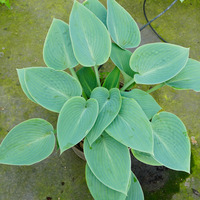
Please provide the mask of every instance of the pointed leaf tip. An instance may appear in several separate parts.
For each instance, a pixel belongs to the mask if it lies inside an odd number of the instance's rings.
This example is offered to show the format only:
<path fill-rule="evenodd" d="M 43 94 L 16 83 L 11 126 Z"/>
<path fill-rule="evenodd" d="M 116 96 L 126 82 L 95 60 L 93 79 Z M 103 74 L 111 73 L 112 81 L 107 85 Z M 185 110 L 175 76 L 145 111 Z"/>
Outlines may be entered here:
<path fill-rule="evenodd" d="M 55 18 L 53 18 L 53 20 L 46 37 L 43 49 L 43 55 L 44 61 L 47 66 L 56 70 L 64 70 L 67 68 L 71 68 L 75 67 L 78 63 L 74 55 L 71 43 L 71 41 L 69 33 L 69 25 L 64 22 Z"/>
<path fill-rule="evenodd" d="M 89 10 L 84 6 L 77 2 L 75 2 L 72 9 L 70 16 L 70 35 L 72 43 L 74 53 L 76 58 L 80 64 L 86 67 L 88 67 L 96 65 L 100 65 L 106 62 L 108 59 L 110 55 L 111 49 L 111 40 L 108 32 L 104 24 Z"/>
<path fill-rule="evenodd" d="M 190 142 L 189 138 L 187 134 L 187 131 L 182 121 L 175 115 L 171 113 L 165 112 L 160 112 L 154 116 L 151 123 L 152 123 L 153 132 L 154 136 L 154 156 L 157 161 L 169 168 L 174 170 L 190 172 L 190 161 L 191 151 Z"/>
<path fill-rule="evenodd" d="M 92 144 L 91 149 L 87 139 L 84 142 L 84 151 L 85 155 L 88 165 L 92 172 L 97 178 L 100 181 L 106 186 L 112 189 L 122 193 L 127 194 L 128 184 L 129 184 L 130 170 L 131 164 L 129 152 L 127 147 L 118 142 L 107 134 L 106 132 L 102 132 L 104 133 Z"/>
<path fill-rule="evenodd" d="M 87 0 L 83 2 L 83 5 L 96 15 L 104 24 L 106 26 L 107 26 L 106 22 L 107 16 L 107 11 L 105 7 L 97 0 Z"/>
<path fill-rule="evenodd" d="M 140 44 L 141 38 L 139 29 L 136 23 L 129 13 L 120 5 L 114 0 L 107 0 L 107 10 L 108 8 L 107 15 L 107 23 L 108 29 L 113 40 L 116 43 L 123 49 L 128 48 L 132 48 L 136 47 Z"/>
<path fill-rule="evenodd" d="M 23 68 L 21 69 L 17 69 L 17 72 L 20 84 L 23 91 L 29 99 L 35 103 L 37 103 L 35 99 L 33 98 L 28 90 L 27 85 L 26 87 L 25 74 L 25 69 Z"/>

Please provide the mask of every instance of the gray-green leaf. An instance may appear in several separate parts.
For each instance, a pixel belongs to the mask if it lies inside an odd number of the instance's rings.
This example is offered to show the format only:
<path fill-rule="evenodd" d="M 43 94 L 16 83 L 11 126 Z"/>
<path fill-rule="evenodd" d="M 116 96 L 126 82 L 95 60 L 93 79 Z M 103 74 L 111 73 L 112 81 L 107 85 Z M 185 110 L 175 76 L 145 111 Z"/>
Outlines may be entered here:
<path fill-rule="evenodd" d="M 51 124 L 44 120 L 39 118 L 34 118 L 36 119 L 31 119 L 23 122 L 14 127 L 7 135 L 2 142 L 0 146 L 0 163 L 4 164 L 15 165 L 31 165 L 35 163 L 39 162 L 46 158 L 53 152 L 55 144 L 55 137 L 53 132 L 53 128 Z"/>
<path fill-rule="evenodd" d="M 87 0 L 83 2 L 83 5 L 96 15 L 104 24 L 106 27 L 107 12 L 106 8 L 97 0 Z"/>
<path fill-rule="evenodd" d="M 66 150 L 77 144 L 79 142 L 85 137 L 93 126 L 95 122 L 98 115 L 98 109 L 99 111 L 98 102 L 94 99 L 90 99 L 86 101 L 83 97 L 73 97 L 65 103 L 61 110 L 58 118 L 57 127 L 57 136 L 61 152 L 61 153 Z"/>
<path fill-rule="evenodd" d="M 151 119 L 161 108 L 151 95 L 144 91 L 138 89 L 134 89 L 128 92 L 121 92 L 121 95 L 124 97 L 131 98 L 137 101 L 137 102 L 140 106 L 146 115 L 147 115 L 148 119 Z"/>
<path fill-rule="evenodd" d="M 92 172 L 87 163 L 86 166 L 86 180 L 88 187 L 90 191 L 90 192 L 95 200 L 115 200 L 113 199 L 121 200 L 125 200 L 126 196 L 126 195 L 122 193 L 117 191 L 110 188 L 105 185 L 99 180 L 97 178 Z"/>
<path fill-rule="evenodd" d="M 90 67 L 91 66 L 104 64 L 108 59 L 110 55 L 111 49 L 111 40 L 108 32 L 104 24 L 89 10 L 87 8 L 76 1 L 74 1 L 73 9 L 72 9 L 70 17 L 70 24 L 69 22 L 70 30 L 70 35 L 72 43 L 74 53 L 76 58 L 80 64 L 86 67 Z"/>
<path fill-rule="evenodd" d="M 57 71 L 53 69 L 44 67 L 33 67 L 29 68 L 25 68 L 25 80 L 27 88 L 32 97 L 33 97 L 35 101 L 45 108 L 55 112 L 60 112 L 60 110 L 64 104 L 67 100 L 74 96 L 81 96 L 82 90 L 80 83 L 74 78 L 67 73 L 63 71 Z"/>
<path fill-rule="evenodd" d="M 155 115 L 152 120 L 152 125 L 154 137 L 154 156 L 156 160 L 167 167 L 172 169 L 174 170 L 185 171 L 189 173 L 190 173 L 190 157 L 191 155 L 190 142 L 189 138 L 187 134 L 187 131 L 183 123 L 178 117 L 171 113 L 166 112 L 162 112 Z"/>
<path fill-rule="evenodd" d="M 131 149 L 131 151 L 135 158 L 144 163 L 149 165 L 158 166 L 162 166 L 162 164 L 161 164 L 156 160 L 155 160 L 154 156 L 148 153 L 146 153 L 138 151 Z"/>
<path fill-rule="evenodd" d="M 128 190 L 129 180 L 131 168 L 131 164 L 129 152 L 127 147 L 118 142 L 114 139 L 104 132 L 92 145 L 91 148 L 86 136 L 84 143 L 84 151 L 87 162 L 92 172 L 97 178 L 98 180 L 108 187 L 112 189 L 122 193 L 127 194 Z"/>
<path fill-rule="evenodd" d="M 30 94 L 27 88 L 25 81 L 25 69 L 17 69 L 17 70 L 19 81 L 21 85 L 23 91 L 29 99 L 35 103 L 37 103 Z"/>
<path fill-rule="evenodd" d="M 122 49 L 114 43 L 112 43 L 112 48 L 110 57 L 114 64 L 119 68 L 122 73 L 124 77 L 124 83 L 126 83 L 134 77 L 135 72 L 131 69 L 129 64 L 130 58 L 132 54 L 130 51 Z"/>
<path fill-rule="evenodd" d="M 91 94 L 91 98 L 93 98 L 97 100 L 99 105 L 99 114 L 94 126 L 93 127 L 89 133 L 87 137 L 88 141 L 90 144 L 91 145 L 102 133 L 109 124 L 114 120 L 118 113 L 121 107 L 121 97 L 119 89 L 115 88 L 114 88 L 109 91 L 105 88 L 101 87 L 98 87 L 93 90 Z"/>
<path fill-rule="evenodd" d="M 117 116 L 111 124 L 106 128 L 106 132 L 111 136 L 121 143 L 127 146 L 132 148 L 143 152 L 152 153 L 153 155 L 153 139 L 152 128 L 150 123 L 147 117 L 137 102 L 133 99 L 122 97 L 122 103 L 120 111 Z"/>
<path fill-rule="evenodd" d="M 136 23 L 129 13 L 120 5 L 114 0 L 107 0 L 107 23 L 108 29 L 112 38 L 114 42 L 120 46 L 122 48 L 132 48 L 136 47 L 140 44 L 141 38 L 139 29 Z"/>
<path fill-rule="evenodd" d="M 179 73 L 185 66 L 188 60 L 189 53 L 189 49 L 176 45 L 174 45 L 166 43 L 155 43 L 151 44 L 147 44 L 140 47 L 135 50 L 130 59 L 130 68 L 139 74 L 135 74 L 134 78 L 136 83 L 141 84 L 156 84 L 164 82 L 170 79 Z"/>
<path fill-rule="evenodd" d="M 176 89 L 183 89 L 181 90 L 188 89 L 192 89 L 196 91 L 196 92 L 200 92 L 200 62 L 192 59 L 188 59 L 188 61 L 185 67 L 174 77 L 166 82 L 166 84 Z"/>
<path fill-rule="evenodd" d="M 144 195 L 140 184 L 138 180 L 135 175 L 131 172 L 131 183 L 127 196 L 125 200 L 144 200 Z"/>
<path fill-rule="evenodd" d="M 71 68 L 75 67 L 78 63 L 74 55 L 73 51 L 70 37 L 69 32 L 69 25 L 64 22 L 60 20 L 54 18 L 45 40 L 43 51 L 43 55 L 44 61 L 48 67 L 52 68 L 56 70 L 63 70 L 67 68 Z"/>

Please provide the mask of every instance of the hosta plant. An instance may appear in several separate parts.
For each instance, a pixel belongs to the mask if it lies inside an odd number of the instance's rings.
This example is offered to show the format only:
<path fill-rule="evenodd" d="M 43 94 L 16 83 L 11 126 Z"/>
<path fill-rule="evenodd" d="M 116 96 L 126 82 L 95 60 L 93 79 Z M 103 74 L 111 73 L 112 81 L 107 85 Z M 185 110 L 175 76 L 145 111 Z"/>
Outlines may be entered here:
<path fill-rule="evenodd" d="M 139 28 L 128 12 L 114 0 L 107 0 L 107 9 L 97 0 L 88 0 L 81 4 L 75 1 L 70 15 L 69 24 L 57 19 L 53 20 L 46 38 L 43 51 L 43 57 L 47 67 L 30 67 L 17 70 L 21 86 L 24 92 L 30 100 L 51 111 L 59 113 L 57 124 L 55 131 L 51 124 L 43 119 L 39 118 L 30 119 L 19 124 L 10 131 L 1 144 L 0 149 L 0 163 L 12 165 L 30 165 L 41 161 L 50 155 L 53 151 L 57 139 L 61 154 L 84 139 L 84 152 L 86 159 L 86 181 L 89 189 L 95 200 L 129 200 L 143 200 L 144 196 L 140 185 L 136 177 L 131 171 L 131 163 L 129 149 L 138 160 L 147 164 L 157 166 L 163 165 L 171 169 L 190 173 L 190 143 L 185 126 L 179 118 L 170 112 L 160 112 L 161 108 L 149 93 L 163 86 L 168 86 L 178 89 L 192 89 L 200 92 L 200 62 L 189 58 L 189 49 L 177 45 L 162 43 L 152 43 L 138 47 L 141 40 Z M 99 79 L 98 66 L 107 62 L 109 57 L 116 66 L 101 84 Z M 143 91 L 137 88 L 129 90 L 133 84 L 157 85 L 148 91 Z M 120 72 L 124 79 L 123 87 L 119 88 Z M 132 54 L 127 48 L 139 47 Z M 77 71 L 73 70 L 79 63 L 82 67 Z M 70 74 L 64 71 L 70 69 Z"/>

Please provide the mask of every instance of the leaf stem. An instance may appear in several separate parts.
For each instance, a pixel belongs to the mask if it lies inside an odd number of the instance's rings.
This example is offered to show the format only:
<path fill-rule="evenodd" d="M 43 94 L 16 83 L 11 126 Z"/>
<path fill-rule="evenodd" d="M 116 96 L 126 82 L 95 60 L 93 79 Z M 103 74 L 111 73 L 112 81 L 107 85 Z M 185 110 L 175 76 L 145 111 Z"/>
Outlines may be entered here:
<path fill-rule="evenodd" d="M 121 91 L 123 91 L 127 89 L 131 84 L 135 82 L 134 79 L 135 78 L 132 79 L 125 84 L 124 85 L 120 90 Z"/>
<path fill-rule="evenodd" d="M 78 77 L 74 69 L 75 68 L 69 68 L 70 71 L 73 77 L 79 81 Z"/>
<path fill-rule="evenodd" d="M 73 77 L 77 80 L 78 80 L 79 84 L 80 82 L 76 73 L 74 69 L 75 68 L 69 68 L 70 71 Z M 82 96 L 87 100 L 88 99 L 83 89 L 81 84 L 80 83 L 82 90 Z"/>
<path fill-rule="evenodd" d="M 95 73 L 98 86 L 101 87 L 101 85 L 98 71 L 98 66 L 96 65 L 95 64 L 94 69 Z"/>
<path fill-rule="evenodd" d="M 159 84 L 147 91 L 145 92 L 150 93 L 164 86 L 165 84 L 166 83 L 161 83 Z"/>

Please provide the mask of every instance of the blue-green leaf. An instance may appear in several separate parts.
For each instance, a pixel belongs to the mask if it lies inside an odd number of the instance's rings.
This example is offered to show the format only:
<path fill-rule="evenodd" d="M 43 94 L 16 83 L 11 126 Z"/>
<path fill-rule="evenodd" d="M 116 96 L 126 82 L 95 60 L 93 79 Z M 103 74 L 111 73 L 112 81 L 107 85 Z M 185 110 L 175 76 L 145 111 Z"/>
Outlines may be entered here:
<path fill-rule="evenodd" d="M 190 154 L 191 156 L 190 142 L 189 138 L 187 134 L 187 131 L 183 123 L 178 117 L 171 113 L 166 112 L 162 112 L 155 115 L 152 120 L 152 125 L 154 137 L 154 156 L 156 160 L 167 167 L 172 169 L 175 170 L 190 172 Z"/>
<path fill-rule="evenodd" d="M 170 79 L 179 73 L 185 66 L 188 60 L 189 53 L 189 49 L 176 45 L 174 45 L 166 43 L 154 43 L 150 44 L 147 44 L 140 47 L 135 50 L 130 59 L 130 68 L 139 74 L 135 74 L 134 78 L 136 83 L 141 84 L 156 84 L 164 82 Z"/>
<path fill-rule="evenodd" d="M 137 102 L 133 99 L 122 97 L 122 103 L 121 108 L 117 116 L 111 124 L 105 129 L 107 133 L 118 141 L 127 146 L 142 152 L 152 153 L 153 155 L 153 141 L 152 128 L 150 123 L 147 117 Z"/>
<path fill-rule="evenodd" d="M 122 193 L 117 191 L 110 188 L 105 185 L 99 180 L 97 178 L 92 172 L 87 163 L 86 165 L 86 173 L 85 171 L 86 176 L 86 180 L 88 187 L 90 191 L 90 192 L 95 200 L 115 200 L 113 199 L 121 200 L 125 200 L 126 196 L 126 195 Z"/>
<path fill-rule="evenodd" d="M 74 96 L 81 96 L 82 90 L 80 83 L 74 78 L 67 73 L 63 71 L 57 71 L 53 69 L 44 67 L 33 67 L 29 68 L 25 68 L 25 80 L 27 88 L 32 97 L 33 97 L 35 101 L 45 108 L 55 112 L 60 112 L 60 110 L 64 104 L 67 100 Z"/>
<path fill-rule="evenodd" d="M 112 189 L 122 193 L 127 194 L 128 190 L 129 181 L 131 166 L 131 164 L 129 152 L 127 147 L 118 142 L 114 139 L 104 132 L 92 145 L 91 148 L 86 136 L 86 138 L 84 141 L 84 151 L 85 155 L 88 165 L 92 172 L 97 178 L 100 182 L 101 182 L 106 186 Z"/>
<path fill-rule="evenodd" d="M 114 88 L 109 91 L 105 88 L 101 87 L 98 87 L 93 90 L 91 94 L 91 98 L 93 98 L 97 100 L 99 105 L 99 114 L 94 126 L 93 127 L 89 133 L 87 137 L 88 141 L 90 144 L 91 145 L 102 133 L 105 129 L 114 119 L 117 115 L 121 107 L 121 96 L 119 90 L 120 89 Z"/>
<path fill-rule="evenodd" d="M 188 59 L 188 61 L 185 67 L 174 77 L 166 82 L 166 84 L 176 89 L 183 89 L 181 90 L 188 89 L 192 89 L 196 91 L 196 92 L 200 92 L 200 62 L 192 59 Z"/>
<path fill-rule="evenodd" d="M 58 118 L 57 127 L 57 136 L 61 152 L 61 153 L 66 150 L 77 144 L 79 142 L 86 136 L 94 124 L 98 115 L 98 109 L 99 111 L 98 102 L 94 99 L 90 99 L 87 101 L 82 97 L 73 97 L 65 103 L 61 110 Z"/>
<path fill-rule="evenodd" d="M 114 0 L 107 0 L 107 23 L 108 29 L 113 40 L 116 44 L 122 48 L 132 48 L 136 47 L 140 44 L 141 38 L 139 29 L 136 23 L 129 13 L 120 5 Z"/>
<path fill-rule="evenodd" d="M 147 115 L 148 119 L 151 119 L 161 108 L 151 95 L 144 91 L 138 89 L 134 89 L 128 92 L 121 92 L 121 95 L 124 97 L 131 98 L 137 101 L 137 102 L 140 106 L 146 115 Z"/>
<path fill-rule="evenodd" d="M 144 200 L 144 195 L 142 189 L 138 180 L 135 175 L 131 172 L 131 183 L 127 196 L 125 200 Z"/>
<path fill-rule="evenodd" d="M 87 0 L 83 2 L 83 5 L 96 15 L 104 24 L 106 27 L 107 12 L 106 8 L 97 0 Z"/>
<path fill-rule="evenodd" d="M 154 156 L 148 153 L 146 153 L 138 151 L 131 149 L 131 151 L 135 158 L 144 163 L 149 165 L 158 166 L 162 166 L 162 164 L 161 164 L 156 160 L 155 160 Z"/>
<path fill-rule="evenodd" d="M 4 164 L 15 165 L 31 165 L 35 163 L 39 162 L 46 158 L 53 152 L 55 144 L 55 138 L 52 125 L 43 119 L 35 118 L 36 119 L 31 119 L 23 122 L 14 127 L 7 135 L 2 142 L 0 146 L 0 163 Z"/>
<path fill-rule="evenodd" d="M 77 74 L 77 75 L 80 82 L 85 93 L 87 97 L 88 98 L 89 98 L 93 89 L 97 87 L 97 83 L 95 74 L 92 68 L 87 67 L 83 67 L 75 73 Z"/>
<path fill-rule="evenodd" d="M 25 83 L 25 69 L 17 69 L 17 70 L 19 81 L 21 85 L 23 91 L 29 99 L 35 103 L 37 103 L 30 94 Z"/>
<path fill-rule="evenodd" d="M 64 22 L 60 20 L 54 18 L 45 40 L 43 51 L 43 55 L 44 61 L 48 67 L 52 68 L 56 70 L 63 70 L 67 68 L 71 68 L 75 67 L 78 63 L 74 55 L 71 43 L 71 41 L 69 33 L 69 25 Z"/>
<path fill-rule="evenodd" d="M 102 87 L 104 87 L 108 89 L 109 90 L 113 88 L 119 88 L 120 71 L 116 66 L 110 73 L 109 73 L 109 74 L 106 78 L 104 82 Z"/>
<path fill-rule="evenodd" d="M 72 11 L 70 17 L 70 24 L 69 22 L 70 30 L 70 35 L 75 56 L 79 63 L 84 66 L 87 67 L 104 64 L 108 59 L 110 55 L 111 49 L 111 40 L 108 32 L 104 24 L 89 10 L 87 8 L 76 1 L 74 1 L 74 3 Z"/>
<path fill-rule="evenodd" d="M 129 64 L 130 58 L 132 54 L 130 51 L 122 49 L 114 43 L 112 43 L 112 48 L 110 57 L 114 64 L 119 68 L 122 73 L 124 77 L 124 83 L 126 83 L 134 77 L 135 72 L 131 69 Z"/>

